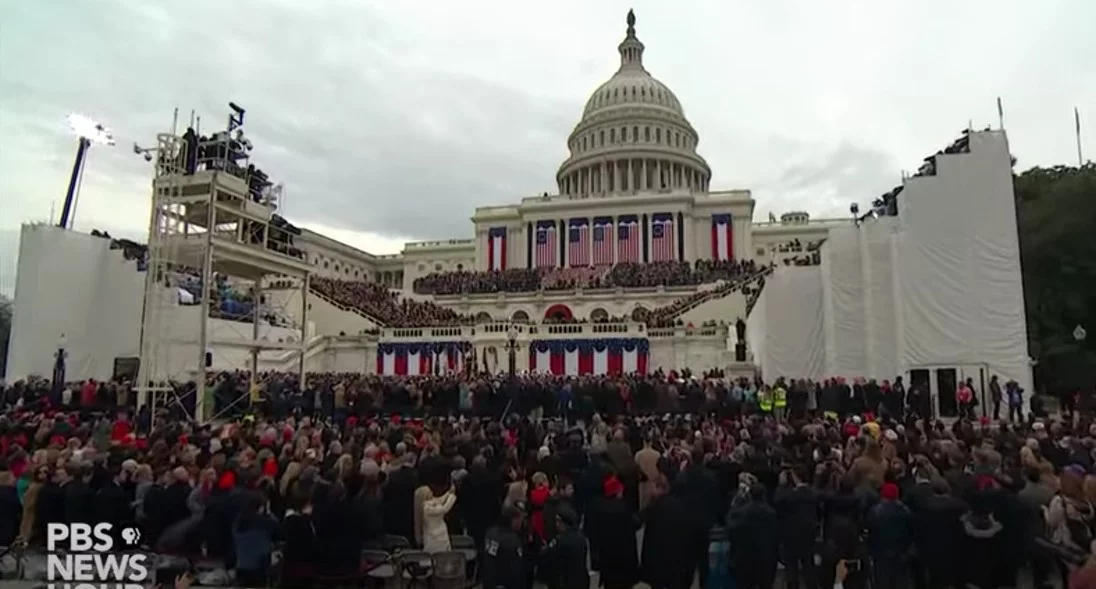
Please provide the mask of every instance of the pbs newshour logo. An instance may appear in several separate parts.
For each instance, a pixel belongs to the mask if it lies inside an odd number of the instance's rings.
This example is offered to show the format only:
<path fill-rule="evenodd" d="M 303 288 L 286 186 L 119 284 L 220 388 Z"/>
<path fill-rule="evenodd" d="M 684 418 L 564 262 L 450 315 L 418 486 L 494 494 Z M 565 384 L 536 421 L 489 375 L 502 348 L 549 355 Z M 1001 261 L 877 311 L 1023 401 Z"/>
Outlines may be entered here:
<path fill-rule="evenodd" d="M 144 583 L 151 582 L 150 567 L 147 555 L 139 553 L 125 553 L 120 551 L 137 547 L 141 537 L 139 529 L 131 526 L 122 527 L 117 533 L 122 542 L 116 547 L 113 525 L 109 523 L 89 524 L 64 524 L 50 523 L 47 527 L 47 589 L 143 589 Z"/>

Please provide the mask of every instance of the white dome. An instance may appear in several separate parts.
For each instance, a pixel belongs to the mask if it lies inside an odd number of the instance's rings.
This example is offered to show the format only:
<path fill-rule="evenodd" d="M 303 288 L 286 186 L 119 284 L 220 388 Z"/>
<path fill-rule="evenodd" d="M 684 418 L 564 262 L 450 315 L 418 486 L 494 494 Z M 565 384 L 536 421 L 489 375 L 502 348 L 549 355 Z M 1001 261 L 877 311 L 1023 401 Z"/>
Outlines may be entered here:
<path fill-rule="evenodd" d="M 636 38 L 634 13 L 629 10 L 627 35 L 619 46 L 621 65 L 614 75 L 595 90 L 587 102 L 580 120 L 568 140 L 570 155 L 557 172 L 560 193 L 579 198 L 594 195 L 623 194 L 680 189 L 706 192 L 711 170 L 696 152 L 697 134 L 686 118 L 680 102 L 667 86 L 652 76 L 643 66 L 644 45 Z"/>
<path fill-rule="evenodd" d="M 603 110 L 621 106 L 637 106 L 662 108 L 683 118 L 684 113 L 680 102 L 670 89 L 643 69 L 622 69 L 595 91 L 587 102 L 583 112 L 583 120 Z"/>

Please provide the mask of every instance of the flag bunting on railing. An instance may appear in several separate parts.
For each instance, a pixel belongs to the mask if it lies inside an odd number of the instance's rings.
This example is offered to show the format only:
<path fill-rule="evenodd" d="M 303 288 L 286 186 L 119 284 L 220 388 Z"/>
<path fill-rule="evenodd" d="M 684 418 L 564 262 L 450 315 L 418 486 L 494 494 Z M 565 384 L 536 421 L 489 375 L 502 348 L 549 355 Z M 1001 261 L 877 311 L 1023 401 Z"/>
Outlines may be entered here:
<path fill-rule="evenodd" d="M 649 343 L 647 339 L 638 338 L 614 339 L 552 340 L 533 340 L 529 346 L 529 365 L 532 372 L 560 375 L 605 375 L 637 373 L 646 374 L 648 369 Z"/>
<path fill-rule="evenodd" d="M 471 344 L 467 342 L 426 342 L 424 343 L 383 343 L 378 345 L 376 373 L 380 375 L 393 376 L 433 375 L 464 372 L 465 356 L 471 353 Z"/>

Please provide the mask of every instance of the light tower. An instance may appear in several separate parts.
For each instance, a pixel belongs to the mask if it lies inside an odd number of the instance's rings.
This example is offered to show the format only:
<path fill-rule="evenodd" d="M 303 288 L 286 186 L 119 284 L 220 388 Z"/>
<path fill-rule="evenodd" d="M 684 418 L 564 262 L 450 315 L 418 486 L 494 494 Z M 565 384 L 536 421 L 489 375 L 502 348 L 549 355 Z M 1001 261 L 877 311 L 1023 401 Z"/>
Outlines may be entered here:
<path fill-rule="evenodd" d="M 83 115 L 71 114 L 68 118 L 69 125 L 78 138 L 78 147 L 59 222 L 58 227 L 65 228 L 69 227 L 75 215 L 75 201 L 87 155 L 87 150 L 93 145 L 114 145 L 115 141 L 112 132 L 103 125 Z"/>
<path fill-rule="evenodd" d="M 216 418 L 206 396 L 207 376 L 211 371 L 237 369 L 248 358 L 254 385 L 263 351 L 290 351 L 299 355 L 300 379 L 304 386 L 304 352 L 308 338 L 307 319 L 310 267 L 292 241 L 297 230 L 276 214 L 276 201 L 264 173 L 248 163 L 251 141 L 243 135 L 244 110 L 233 103 L 227 128 L 203 139 L 193 127 L 180 136 L 174 131 L 157 135 L 157 147 L 145 149 L 135 145 L 133 150 L 154 163 L 153 193 L 149 227 L 144 309 L 142 320 L 138 392 L 139 406 L 168 394 L 164 401 L 182 404 L 186 394 L 195 393 L 193 418 L 200 423 Z M 300 307 L 290 337 L 276 337 L 268 320 L 272 309 L 264 302 L 263 289 L 274 278 L 293 281 L 300 289 Z M 242 317 L 225 318 L 221 289 L 246 294 L 250 299 L 250 324 L 239 321 Z M 199 291 L 195 306 L 181 306 L 178 299 L 179 285 L 186 280 Z M 233 405 L 249 398 L 245 391 L 233 401 Z"/>

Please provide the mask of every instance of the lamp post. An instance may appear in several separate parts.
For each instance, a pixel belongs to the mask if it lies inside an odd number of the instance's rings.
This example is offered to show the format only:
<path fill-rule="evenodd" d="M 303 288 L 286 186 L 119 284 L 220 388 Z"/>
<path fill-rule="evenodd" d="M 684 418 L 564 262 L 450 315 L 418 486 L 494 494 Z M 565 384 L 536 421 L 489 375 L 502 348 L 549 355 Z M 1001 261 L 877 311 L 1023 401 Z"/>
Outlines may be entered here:
<path fill-rule="evenodd" d="M 511 326 L 507 333 L 507 342 L 504 347 L 508 353 L 508 372 L 510 380 L 513 381 L 516 374 L 516 356 L 517 352 L 520 348 L 520 344 L 516 342 L 519 332 L 515 327 Z"/>
<path fill-rule="evenodd" d="M 67 118 L 72 132 L 78 136 L 78 148 L 71 175 L 58 227 L 68 228 L 75 214 L 75 201 L 77 189 L 81 178 L 88 148 L 93 144 L 104 145 L 114 145 L 114 138 L 112 132 L 104 126 L 83 115 L 72 114 Z"/>
<path fill-rule="evenodd" d="M 55 359 L 53 369 L 51 388 L 51 395 L 50 402 L 59 405 L 61 404 L 66 380 L 66 362 L 67 354 L 66 350 L 67 344 L 67 337 L 63 332 L 58 339 L 57 349 L 54 355 Z"/>
<path fill-rule="evenodd" d="M 1079 323 L 1075 328 L 1072 333 L 1073 337 L 1077 342 L 1081 342 L 1085 341 L 1087 337 L 1087 333 L 1083 326 L 1082 327 Z"/>

